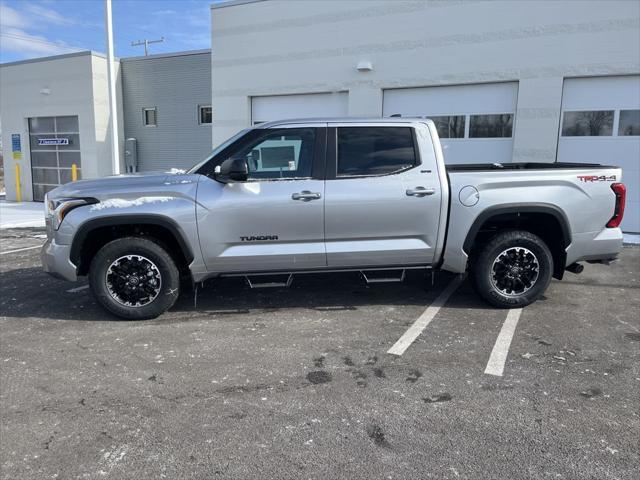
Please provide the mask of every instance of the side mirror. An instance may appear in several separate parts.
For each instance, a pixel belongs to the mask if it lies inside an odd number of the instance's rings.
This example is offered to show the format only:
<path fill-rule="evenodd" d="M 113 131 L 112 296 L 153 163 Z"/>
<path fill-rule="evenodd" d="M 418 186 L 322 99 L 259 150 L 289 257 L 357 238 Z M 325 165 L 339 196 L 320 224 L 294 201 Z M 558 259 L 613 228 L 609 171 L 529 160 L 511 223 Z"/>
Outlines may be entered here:
<path fill-rule="evenodd" d="M 228 179 L 236 181 L 244 181 L 247 179 L 249 171 L 246 159 L 245 157 L 239 157 L 235 158 L 229 158 L 222 163 L 220 167 L 220 171 L 216 173 L 216 177 L 222 177 L 222 179 Z"/>

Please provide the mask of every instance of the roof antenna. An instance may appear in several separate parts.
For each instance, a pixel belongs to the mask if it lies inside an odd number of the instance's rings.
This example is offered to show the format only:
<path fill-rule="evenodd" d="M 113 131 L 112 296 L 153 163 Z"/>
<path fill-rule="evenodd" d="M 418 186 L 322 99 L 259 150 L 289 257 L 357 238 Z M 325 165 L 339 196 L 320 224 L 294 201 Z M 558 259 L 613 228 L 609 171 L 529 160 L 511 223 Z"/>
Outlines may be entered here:
<path fill-rule="evenodd" d="M 398 113 L 390 115 L 390 118 L 397 118 L 402 116 L 401 114 Z"/>

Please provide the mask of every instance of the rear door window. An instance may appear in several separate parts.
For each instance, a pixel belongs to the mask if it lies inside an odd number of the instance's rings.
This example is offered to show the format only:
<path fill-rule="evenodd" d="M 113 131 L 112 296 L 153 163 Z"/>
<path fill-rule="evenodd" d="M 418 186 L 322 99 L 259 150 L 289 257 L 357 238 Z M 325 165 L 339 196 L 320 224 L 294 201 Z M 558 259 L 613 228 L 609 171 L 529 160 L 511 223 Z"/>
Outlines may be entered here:
<path fill-rule="evenodd" d="M 391 174 L 413 167 L 417 164 L 417 158 L 412 128 L 408 127 L 338 127 L 337 132 L 337 177 L 364 176 L 375 176 Z"/>

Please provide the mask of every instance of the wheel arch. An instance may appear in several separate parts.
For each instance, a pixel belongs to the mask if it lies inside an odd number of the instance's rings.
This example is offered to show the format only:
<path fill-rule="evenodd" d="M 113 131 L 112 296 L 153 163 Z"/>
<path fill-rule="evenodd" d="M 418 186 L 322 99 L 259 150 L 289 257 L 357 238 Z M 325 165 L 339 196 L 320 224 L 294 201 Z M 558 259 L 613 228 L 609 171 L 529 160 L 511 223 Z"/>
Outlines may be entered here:
<path fill-rule="evenodd" d="M 571 231 L 568 219 L 564 212 L 558 206 L 543 203 L 537 204 L 526 203 L 528 204 L 510 204 L 490 207 L 479 214 L 475 219 L 468 232 L 463 245 L 464 252 L 471 256 L 473 251 L 476 246 L 498 229 L 519 229 L 528 231 L 537 235 L 543 239 L 552 253 L 554 261 L 554 268 L 553 277 L 562 279 L 566 262 L 566 248 L 571 244 Z M 554 233 L 558 230 L 561 232 L 559 236 Z"/>
<path fill-rule="evenodd" d="M 103 246 L 110 241 L 127 235 L 151 237 L 159 241 L 169 250 L 169 254 L 173 256 L 182 271 L 188 270 L 188 266 L 194 259 L 194 255 L 188 241 L 175 221 L 162 215 L 145 214 L 141 215 L 123 215 L 90 219 L 79 227 L 73 239 L 70 252 L 70 260 L 76 267 L 78 275 L 83 275 L 87 273 L 91 257 Z"/>

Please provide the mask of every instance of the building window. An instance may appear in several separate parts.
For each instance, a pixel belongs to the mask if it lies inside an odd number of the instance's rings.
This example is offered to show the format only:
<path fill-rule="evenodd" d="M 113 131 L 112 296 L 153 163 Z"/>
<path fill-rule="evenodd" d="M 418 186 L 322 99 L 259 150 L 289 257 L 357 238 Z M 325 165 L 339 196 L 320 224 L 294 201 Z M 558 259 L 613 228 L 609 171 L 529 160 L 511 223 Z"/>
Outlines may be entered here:
<path fill-rule="evenodd" d="M 512 137 L 513 119 L 513 114 L 484 114 L 480 115 L 470 115 L 469 132 L 469 138 L 508 138 Z"/>
<path fill-rule="evenodd" d="M 441 116 L 429 117 L 435 124 L 440 138 L 464 138 L 465 130 L 465 115 L 451 115 L 449 116 Z"/>
<path fill-rule="evenodd" d="M 361 176 L 384 175 L 407 169 L 417 164 L 417 160 L 411 128 L 405 127 L 338 127 L 337 150 L 337 176 Z"/>
<path fill-rule="evenodd" d="M 604 110 L 602 111 L 582 111 L 564 112 L 562 127 L 562 136 L 611 136 L 613 131 L 614 110 Z"/>
<path fill-rule="evenodd" d="M 618 136 L 640 136 L 640 110 L 636 109 L 637 110 L 621 110 L 620 114 L 618 132 Z"/>
<path fill-rule="evenodd" d="M 143 108 L 143 124 L 146 126 L 157 126 L 157 110 L 156 106 L 151 108 Z"/>
<path fill-rule="evenodd" d="M 199 124 L 202 125 L 207 125 L 212 124 L 212 107 L 210 106 L 198 106 L 198 112 Z"/>

